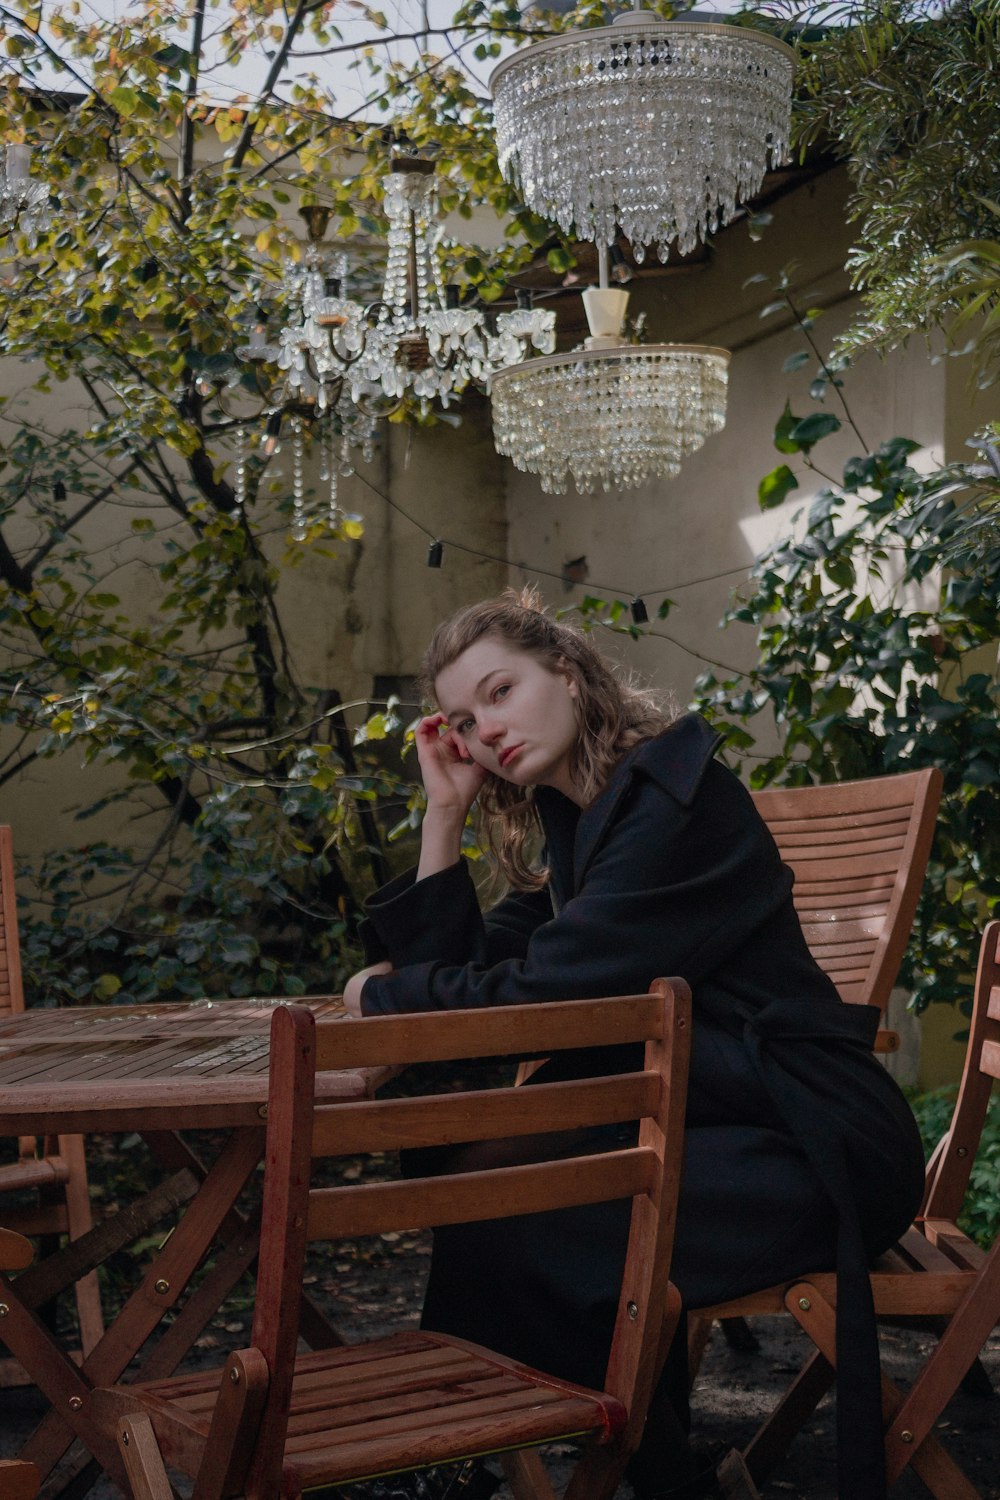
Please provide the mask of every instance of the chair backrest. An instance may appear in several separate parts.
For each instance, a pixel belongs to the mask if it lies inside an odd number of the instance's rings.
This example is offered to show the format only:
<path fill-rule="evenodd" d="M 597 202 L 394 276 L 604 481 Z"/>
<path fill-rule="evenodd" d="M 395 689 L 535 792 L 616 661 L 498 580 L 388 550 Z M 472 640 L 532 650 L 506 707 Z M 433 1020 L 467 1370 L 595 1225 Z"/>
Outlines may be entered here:
<path fill-rule="evenodd" d="M 924 1218 L 955 1221 L 961 1210 L 986 1117 L 994 1080 L 1000 1080 L 1000 919 L 986 924 L 981 943 L 964 1069 L 950 1126 L 935 1150 L 928 1168 L 925 1201 L 921 1212 Z"/>
<path fill-rule="evenodd" d="M 784 861 L 795 873 L 793 898 L 810 950 L 846 1002 L 874 1004 L 885 1010 L 909 937 L 928 862 L 943 779 L 939 769 L 929 768 L 866 780 L 801 787 L 767 789 L 753 794 L 755 804 L 772 832 Z"/>
<path fill-rule="evenodd" d="M 20 1012 L 24 1009 L 23 988 L 20 961 L 14 870 L 13 841 L 11 827 L 0 824 L 0 1018 L 7 1014 Z"/>
<path fill-rule="evenodd" d="M 266 1161 L 253 1344 L 266 1358 L 271 1378 L 250 1474 L 265 1489 L 282 1451 L 296 1341 L 303 1260 L 308 1240 L 349 1237 L 501 1217 L 616 1199 L 633 1199 L 630 1237 L 605 1387 L 632 1412 L 645 1412 L 657 1364 L 657 1350 L 669 1289 L 668 1279 L 681 1160 L 690 1036 L 690 994 L 682 980 L 656 981 L 647 995 L 318 1023 L 305 1007 L 280 1007 L 272 1022 Z M 545 1056 L 580 1047 L 611 1048 L 644 1043 L 642 1071 L 532 1086 L 442 1093 L 407 1099 L 370 1100 L 315 1107 L 314 1071 L 544 1052 Z M 435 1177 L 309 1189 L 311 1158 L 490 1140 L 638 1120 L 637 1142 L 606 1153 L 577 1156 Z"/>

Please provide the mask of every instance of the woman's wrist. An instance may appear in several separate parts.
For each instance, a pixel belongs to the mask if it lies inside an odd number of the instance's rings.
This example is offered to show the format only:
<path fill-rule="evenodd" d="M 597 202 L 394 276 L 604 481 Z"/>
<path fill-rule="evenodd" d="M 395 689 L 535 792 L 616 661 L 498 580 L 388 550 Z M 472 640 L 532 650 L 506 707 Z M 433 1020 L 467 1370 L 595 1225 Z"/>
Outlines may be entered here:
<path fill-rule="evenodd" d="M 421 850 L 416 877 L 418 881 L 443 870 L 456 863 L 461 855 L 462 836 L 465 823 L 466 811 L 452 808 L 443 808 L 438 805 L 428 805 L 421 828 Z"/>

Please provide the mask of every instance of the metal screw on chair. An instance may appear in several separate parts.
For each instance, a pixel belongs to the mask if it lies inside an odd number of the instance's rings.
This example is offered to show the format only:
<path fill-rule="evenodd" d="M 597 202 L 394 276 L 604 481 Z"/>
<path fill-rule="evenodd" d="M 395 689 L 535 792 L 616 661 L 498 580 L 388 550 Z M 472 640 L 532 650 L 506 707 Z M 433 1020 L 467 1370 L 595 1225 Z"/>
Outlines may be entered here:
<path fill-rule="evenodd" d="M 161 1295 L 166 1295 L 170 1290 L 170 1283 L 167 1279 L 160 1278 L 155 1282 L 154 1287 L 155 1291 Z"/>
<path fill-rule="evenodd" d="M 257 1113 L 259 1118 L 266 1120 L 268 1116 L 268 1106 L 266 1103 L 258 1106 Z"/>
<path fill-rule="evenodd" d="M 9 1311 L 9 1305 L 5 1303 L 0 1303 L 0 1317 L 8 1315 Z"/>
<path fill-rule="evenodd" d="M 958 1147 L 956 1153 L 959 1158 L 965 1158 L 968 1154 L 968 1148 L 964 1147 Z"/>
<path fill-rule="evenodd" d="M 627 1313 L 630 1320 L 636 1320 L 638 1317 L 638 1308 L 635 1302 L 630 1301 L 627 1305 Z"/>
<path fill-rule="evenodd" d="M 905 1443 L 912 1443 L 914 1440 L 914 1435 L 912 1431 L 908 1430 L 903 1430 L 900 1434 L 900 1439 Z"/>
<path fill-rule="evenodd" d="M 238 1385 L 240 1381 L 240 1371 L 236 1368 L 232 1368 L 229 1374 L 229 1378 L 232 1384 Z"/>
<path fill-rule="evenodd" d="M 798 1300 L 798 1305 L 801 1310 L 806 1311 L 811 1310 L 811 1300 L 806 1297 L 800 1297 Z"/>
<path fill-rule="evenodd" d="M 81 1409 L 83 1405 L 83 1399 L 79 1396 L 71 1396 L 68 1403 L 71 1410 L 77 1411 Z"/>
<path fill-rule="evenodd" d="M 127 1429 L 121 1433 L 121 1441 L 124 1446 L 129 1446 L 130 1437 Z"/>

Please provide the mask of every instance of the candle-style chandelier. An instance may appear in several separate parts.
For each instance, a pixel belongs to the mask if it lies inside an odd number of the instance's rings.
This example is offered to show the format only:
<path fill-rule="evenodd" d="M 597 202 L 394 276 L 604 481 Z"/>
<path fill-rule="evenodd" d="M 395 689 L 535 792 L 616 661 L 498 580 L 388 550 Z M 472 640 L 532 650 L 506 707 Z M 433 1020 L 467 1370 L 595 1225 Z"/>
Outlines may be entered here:
<path fill-rule="evenodd" d="M 777 165 L 787 152 L 794 53 L 784 42 L 758 30 L 698 12 L 667 22 L 636 4 L 606 27 L 571 31 L 520 50 L 499 64 L 490 78 L 500 167 L 532 210 L 578 238 L 611 246 L 621 229 L 640 263 L 650 244 L 664 261 L 673 240 L 684 255 L 702 238 L 734 217 L 740 205 L 758 190 L 768 164 Z"/>
<path fill-rule="evenodd" d="M 478 307 L 462 306 L 458 287 L 444 285 L 439 255 L 441 234 L 432 162 L 402 157 L 393 161 L 384 192 L 388 229 L 386 269 L 380 299 L 365 305 L 344 295 L 346 257 L 323 255 L 322 242 L 331 211 L 318 205 L 301 209 L 309 228 L 309 244 L 303 261 L 285 267 L 282 292 L 287 318 L 273 339 L 264 314 L 255 315 L 247 341 L 236 350 L 241 360 L 256 368 L 262 393 L 265 366 L 276 365 L 283 374 L 270 402 L 260 456 L 266 460 L 277 448 L 286 418 L 292 434 L 293 537 L 303 541 L 317 520 L 336 525 L 343 519 L 337 500 L 337 476 L 352 473 L 354 449 L 371 450 L 379 419 L 392 415 L 408 398 L 418 401 L 425 415 L 436 401 L 446 409 L 472 382 L 487 391 L 496 371 L 523 360 L 531 348 L 546 354 L 555 348 L 555 314 L 525 306 L 491 317 Z M 304 445 L 308 432 L 319 438 L 323 478 L 329 485 L 325 516 L 307 502 L 304 484 Z M 237 502 L 245 499 L 247 466 L 252 457 L 244 430 L 237 465 Z"/>
<path fill-rule="evenodd" d="M 521 471 L 537 474 L 545 492 L 564 493 L 571 477 L 580 492 L 629 488 L 677 474 L 683 459 L 701 447 L 706 437 L 724 427 L 729 352 L 714 347 L 672 344 L 646 345 L 626 343 L 622 335 L 629 293 L 608 286 L 607 250 L 599 245 L 600 286 L 582 293 L 591 334 L 580 349 L 526 361 L 497 372 L 493 378 L 492 401 L 495 447 Z"/>

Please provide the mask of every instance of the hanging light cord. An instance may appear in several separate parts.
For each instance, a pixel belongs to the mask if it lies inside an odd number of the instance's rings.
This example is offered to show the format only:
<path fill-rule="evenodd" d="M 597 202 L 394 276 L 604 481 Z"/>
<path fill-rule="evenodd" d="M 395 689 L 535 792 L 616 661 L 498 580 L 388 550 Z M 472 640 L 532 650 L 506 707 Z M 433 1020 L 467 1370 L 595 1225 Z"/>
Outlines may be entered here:
<path fill-rule="evenodd" d="M 566 582 L 565 574 L 519 562 L 471 547 L 436 534 L 402 506 L 357 472 L 355 476 L 374 495 L 399 514 L 429 540 L 428 565 L 435 568 L 441 567 L 444 547 L 448 547 L 478 559 L 494 562 L 506 567 L 515 567 L 520 571 Z M 745 564 L 732 568 L 665 586 L 657 586 L 636 594 L 630 590 L 599 582 L 588 583 L 588 587 L 614 595 L 624 602 L 628 601 L 634 624 L 645 624 L 649 619 L 644 600 L 656 596 L 667 596 L 681 589 L 749 572 Z M 705 656 L 662 632 L 650 631 L 645 633 L 670 640 L 681 649 L 698 659 L 734 672 L 737 668 Z"/>

